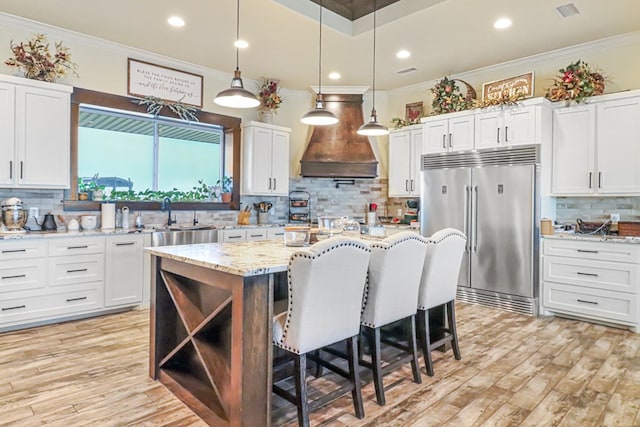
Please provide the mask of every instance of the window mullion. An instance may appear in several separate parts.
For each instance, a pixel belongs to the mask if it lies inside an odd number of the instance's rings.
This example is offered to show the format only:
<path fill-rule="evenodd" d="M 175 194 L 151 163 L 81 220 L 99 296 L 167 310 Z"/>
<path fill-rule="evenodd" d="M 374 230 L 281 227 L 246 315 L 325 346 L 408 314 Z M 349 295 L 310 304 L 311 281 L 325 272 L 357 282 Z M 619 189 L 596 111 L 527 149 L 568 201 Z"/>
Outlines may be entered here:
<path fill-rule="evenodd" d="M 154 120 L 154 132 L 153 139 L 154 147 L 153 151 L 154 155 L 153 164 L 153 189 L 157 191 L 159 186 L 159 125 L 157 120 Z"/>

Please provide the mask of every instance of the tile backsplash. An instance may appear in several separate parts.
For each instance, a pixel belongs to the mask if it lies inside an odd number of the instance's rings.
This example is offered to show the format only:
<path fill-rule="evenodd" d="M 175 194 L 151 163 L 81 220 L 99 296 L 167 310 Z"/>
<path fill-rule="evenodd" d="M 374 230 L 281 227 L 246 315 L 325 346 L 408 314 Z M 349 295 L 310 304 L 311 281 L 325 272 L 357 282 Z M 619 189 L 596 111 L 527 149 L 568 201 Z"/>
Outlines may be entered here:
<path fill-rule="evenodd" d="M 556 221 L 559 223 L 575 223 L 577 217 L 585 220 L 603 221 L 609 219 L 611 213 L 619 213 L 621 221 L 640 221 L 640 197 L 558 197 L 556 200 Z"/>

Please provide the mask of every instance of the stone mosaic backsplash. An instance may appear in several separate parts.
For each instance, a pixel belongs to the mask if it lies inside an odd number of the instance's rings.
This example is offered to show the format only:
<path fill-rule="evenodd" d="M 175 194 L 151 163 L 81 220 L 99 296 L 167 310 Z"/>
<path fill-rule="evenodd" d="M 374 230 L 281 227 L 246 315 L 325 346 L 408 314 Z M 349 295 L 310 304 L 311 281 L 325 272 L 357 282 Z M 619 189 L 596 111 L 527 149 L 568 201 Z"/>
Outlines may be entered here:
<path fill-rule="evenodd" d="M 558 197 L 556 200 L 556 221 L 559 223 L 575 223 L 576 219 L 580 218 L 584 220 L 601 221 L 608 220 L 611 213 L 619 213 L 621 221 L 640 221 L 640 197 Z"/>

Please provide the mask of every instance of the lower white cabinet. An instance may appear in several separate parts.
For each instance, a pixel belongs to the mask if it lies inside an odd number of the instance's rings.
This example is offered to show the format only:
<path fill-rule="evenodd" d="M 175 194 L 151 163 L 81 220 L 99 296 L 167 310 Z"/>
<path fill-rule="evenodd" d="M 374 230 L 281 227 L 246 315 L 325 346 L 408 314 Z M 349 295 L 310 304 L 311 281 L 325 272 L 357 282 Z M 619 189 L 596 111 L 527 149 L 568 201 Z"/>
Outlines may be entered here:
<path fill-rule="evenodd" d="M 567 315 L 584 319 L 627 326 L 636 332 L 640 332 L 640 245 L 620 242 L 587 241 L 545 238 L 543 242 L 542 284 L 543 304 L 545 310 L 561 315 Z"/>
<path fill-rule="evenodd" d="M 128 234 L 128 235 L 106 236 L 106 275 L 105 298 L 105 306 L 109 307 L 127 304 L 134 304 L 142 302 L 143 282 L 143 236 L 139 234 Z"/>
<path fill-rule="evenodd" d="M 230 229 L 218 231 L 218 241 L 222 243 L 253 241 L 257 241 L 271 239 L 284 239 L 284 227 L 248 227 L 246 228 Z"/>

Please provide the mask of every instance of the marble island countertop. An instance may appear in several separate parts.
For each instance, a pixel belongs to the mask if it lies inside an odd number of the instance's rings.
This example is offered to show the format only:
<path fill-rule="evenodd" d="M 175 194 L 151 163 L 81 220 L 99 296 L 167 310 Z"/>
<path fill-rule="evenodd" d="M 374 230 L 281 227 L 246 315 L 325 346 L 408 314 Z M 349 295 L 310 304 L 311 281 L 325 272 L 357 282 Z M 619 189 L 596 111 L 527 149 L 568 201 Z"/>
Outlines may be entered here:
<path fill-rule="evenodd" d="M 576 240 L 581 241 L 594 241 L 614 243 L 633 244 L 640 244 L 640 237 L 628 236 L 604 235 L 577 234 L 575 233 L 557 233 L 552 235 L 543 235 L 542 237 L 546 239 Z"/>

